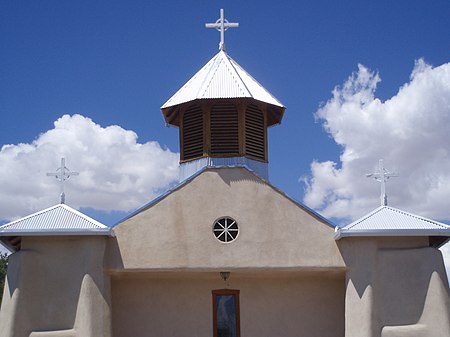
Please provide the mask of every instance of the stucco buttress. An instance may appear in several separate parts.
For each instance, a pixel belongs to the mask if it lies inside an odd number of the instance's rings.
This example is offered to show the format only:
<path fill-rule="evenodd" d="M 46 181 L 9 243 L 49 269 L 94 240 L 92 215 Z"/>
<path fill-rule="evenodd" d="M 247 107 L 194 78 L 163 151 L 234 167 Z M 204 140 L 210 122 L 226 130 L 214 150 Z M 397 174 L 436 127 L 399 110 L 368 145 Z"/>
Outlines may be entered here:
<path fill-rule="evenodd" d="M 425 237 L 400 237 L 390 238 L 373 237 L 369 238 L 347 238 L 339 241 L 339 246 L 347 266 L 346 281 L 345 310 L 345 337 L 428 337 L 441 336 L 450 337 L 450 303 L 448 283 L 441 252 L 437 248 L 429 247 L 429 239 Z"/>
<path fill-rule="evenodd" d="M 0 336 L 5 337 L 106 337 L 111 336 L 109 279 L 103 272 L 104 255 L 106 243 L 106 237 L 48 236 L 46 237 L 23 237 L 21 250 L 11 255 L 9 262 L 0 320 Z"/>

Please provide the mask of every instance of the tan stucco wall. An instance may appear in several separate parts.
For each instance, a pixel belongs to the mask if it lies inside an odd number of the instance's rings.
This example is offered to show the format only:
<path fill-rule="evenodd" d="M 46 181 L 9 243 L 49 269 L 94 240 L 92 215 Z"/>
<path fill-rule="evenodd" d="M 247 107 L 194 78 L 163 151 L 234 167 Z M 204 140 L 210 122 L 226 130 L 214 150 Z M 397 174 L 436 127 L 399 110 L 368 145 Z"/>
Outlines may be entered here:
<path fill-rule="evenodd" d="M 344 263 L 333 237 L 334 229 L 246 170 L 237 168 L 225 169 L 207 170 L 154 205 L 115 227 L 114 231 L 118 241 L 111 245 L 110 256 L 116 257 L 107 264 L 110 269 L 151 269 L 196 268 L 200 269 L 235 268 L 335 268 L 343 267 Z M 236 220 L 241 228 L 239 236 L 233 243 L 225 244 L 217 241 L 212 232 L 212 226 L 215 220 L 223 216 L 230 216 Z"/>
<path fill-rule="evenodd" d="M 429 247 L 428 238 L 424 237 L 413 237 L 407 238 L 397 237 L 395 238 L 347 238 L 339 241 L 339 245 L 347 265 L 346 296 L 346 337 L 371 337 L 380 336 L 387 337 L 418 336 L 422 337 L 433 336 L 450 336 L 450 305 L 447 279 L 441 253 L 438 249 Z"/>
<path fill-rule="evenodd" d="M 282 273 L 238 273 L 232 272 L 228 288 L 240 290 L 240 312 L 241 336 L 272 337 L 276 336 L 291 337 L 303 336 L 314 337 L 344 337 L 344 305 L 345 279 L 343 273 L 304 273 L 298 272 Z M 212 336 L 212 289 L 224 289 L 224 283 L 220 278 L 219 273 L 148 273 L 144 272 L 115 275 L 112 280 L 113 330 L 113 337 L 169 336 L 188 337 Z"/>
<path fill-rule="evenodd" d="M 230 288 L 241 290 L 241 336 L 341 336 L 350 337 L 413 337 L 450 336 L 450 302 L 445 271 L 440 251 L 430 247 L 428 237 L 344 238 L 336 242 L 333 238 L 334 230 L 322 220 L 246 170 L 236 169 L 209 169 L 181 187 L 116 227 L 116 237 L 23 237 L 21 250 L 10 257 L 7 280 L 0 315 L 0 337 L 110 337 L 112 323 L 114 336 L 212 336 L 212 307 L 211 290 L 223 288 L 218 271 L 231 271 Z M 226 244 L 217 241 L 212 234 L 213 221 L 222 216 L 231 216 L 239 223 L 240 233 L 236 241 Z"/>
<path fill-rule="evenodd" d="M 0 316 L 0 329 L 2 337 L 20 337 L 37 336 L 72 336 L 87 337 L 110 336 L 109 293 L 109 279 L 104 277 L 103 266 L 106 238 L 102 237 L 24 237 L 22 241 L 22 249 L 10 256 L 6 286 Z"/>

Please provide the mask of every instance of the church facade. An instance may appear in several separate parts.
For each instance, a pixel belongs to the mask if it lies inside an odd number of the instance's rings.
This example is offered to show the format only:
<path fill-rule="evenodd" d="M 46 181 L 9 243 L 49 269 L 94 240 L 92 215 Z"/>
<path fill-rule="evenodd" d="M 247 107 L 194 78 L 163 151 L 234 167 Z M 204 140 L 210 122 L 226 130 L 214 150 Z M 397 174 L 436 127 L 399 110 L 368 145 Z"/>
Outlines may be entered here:
<path fill-rule="evenodd" d="M 214 337 L 299 337 L 413 337 L 450 336 L 450 301 L 447 277 L 439 247 L 450 238 L 450 226 L 384 205 L 349 225 L 339 228 L 312 210 L 292 199 L 271 184 L 268 178 L 267 128 L 280 123 L 286 108 L 225 52 L 223 34 L 225 29 L 237 26 L 223 19 L 223 11 L 220 19 L 210 26 L 221 31 L 220 51 L 161 107 L 166 123 L 179 128 L 181 182 L 176 187 L 140 208 L 111 229 L 62 203 L 0 227 L 0 240 L 12 250 L 0 314 L 0 335 L 6 337 L 138 337 L 142 336 L 173 337 L 209 336 Z"/>

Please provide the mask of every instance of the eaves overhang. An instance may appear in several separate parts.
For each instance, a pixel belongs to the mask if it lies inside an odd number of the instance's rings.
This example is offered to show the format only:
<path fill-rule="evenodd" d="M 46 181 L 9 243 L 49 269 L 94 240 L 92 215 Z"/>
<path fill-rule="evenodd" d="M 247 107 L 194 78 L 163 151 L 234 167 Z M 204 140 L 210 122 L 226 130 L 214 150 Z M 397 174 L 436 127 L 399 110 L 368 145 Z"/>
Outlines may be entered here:
<path fill-rule="evenodd" d="M 82 229 L 78 230 L 73 229 L 73 230 L 60 229 L 52 230 L 29 230 L 7 231 L 0 231 L 0 237 L 5 236 L 61 236 L 82 235 L 86 236 L 91 235 L 112 235 L 110 227 L 109 229 L 87 230 Z"/>
<path fill-rule="evenodd" d="M 342 231 L 344 230 L 338 228 L 335 232 L 334 237 L 335 241 L 345 237 L 376 237 L 409 236 L 443 236 L 450 237 L 450 230 L 430 230 L 422 229 L 424 230 L 410 229 L 397 230 L 395 229 L 386 229 L 382 230 L 378 229 L 368 230 Z"/>
<path fill-rule="evenodd" d="M 187 107 L 191 105 L 201 105 L 210 101 L 216 101 L 220 99 L 229 101 L 236 100 L 242 101 L 245 100 L 253 100 L 258 102 L 257 104 L 265 106 L 264 111 L 268 112 L 267 113 L 267 127 L 272 127 L 281 124 L 286 108 L 273 105 L 253 98 L 223 97 L 216 98 L 198 98 L 181 103 L 167 108 L 161 109 L 166 126 L 170 126 L 179 127 L 180 125 L 179 116 L 182 109 Z"/>

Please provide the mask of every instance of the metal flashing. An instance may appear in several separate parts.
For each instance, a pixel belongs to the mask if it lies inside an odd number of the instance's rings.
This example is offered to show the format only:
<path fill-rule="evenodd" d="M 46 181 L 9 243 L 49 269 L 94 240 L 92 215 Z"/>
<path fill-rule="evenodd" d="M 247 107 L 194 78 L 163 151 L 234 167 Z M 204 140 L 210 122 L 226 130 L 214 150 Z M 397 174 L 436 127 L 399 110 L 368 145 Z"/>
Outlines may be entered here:
<path fill-rule="evenodd" d="M 227 157 L 223 158 L 209 157 L 205 157 L 183 163 L 180 164 L 180 182 L 188 178 L 201 169 L 205 167 L 245 167 L 251 171 L 255 172 L 257 175 L 266 180 L 268 180 L 269 173 L 268 172 L 268 164 L 260 161 L 250 159 L 242 156 L 243 157 Z"/>

